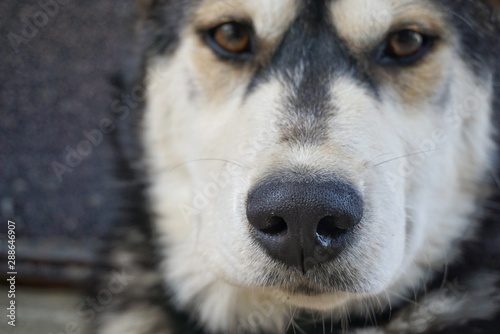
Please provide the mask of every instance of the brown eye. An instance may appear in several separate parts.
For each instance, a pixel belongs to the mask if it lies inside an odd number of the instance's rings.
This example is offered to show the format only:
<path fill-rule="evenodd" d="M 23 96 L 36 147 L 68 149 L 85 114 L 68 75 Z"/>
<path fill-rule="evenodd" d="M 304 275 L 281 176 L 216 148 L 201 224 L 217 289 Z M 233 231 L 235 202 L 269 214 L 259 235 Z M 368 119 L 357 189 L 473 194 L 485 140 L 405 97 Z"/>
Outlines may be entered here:
<path fill-rule="evenodd" d="M 217 43 L 224 49 L 229 52 L 235 53 L 239 53 L 248 50 L 250 43 L 250 34 L 246 28 L 235 23 L 226 23 L 216 28 L 214 37 Z"/>
<path fill-rule="evenodd" d="M 417 53 L 424 45 L 424 36 L 416 31 L 406 29 L 399 32 L 393 34 L 389 37 L 388 44 L 388 51 L 396 57 L 407 57 Z"/>
<path fill-rule="evenodd" d="M 439 37 L 425 34 L 409 29 L 403 29 L 389 35 L 385 41 L 376 51 L 375 56 L 378 63 L 382 65 L 388 65 L 409 66 L 414 64 L 426 55 Z"/>
<path fill-rule="evenodd" d="M 241 23 L 233 22 L 229 22 L 220 25 L 208 31 L 206 37 L 207 44 L 222 58 L 241 59 L 245 59 L 252 54 L 253 40 L 253 35 L 252 28 L 248 25 Z"/>

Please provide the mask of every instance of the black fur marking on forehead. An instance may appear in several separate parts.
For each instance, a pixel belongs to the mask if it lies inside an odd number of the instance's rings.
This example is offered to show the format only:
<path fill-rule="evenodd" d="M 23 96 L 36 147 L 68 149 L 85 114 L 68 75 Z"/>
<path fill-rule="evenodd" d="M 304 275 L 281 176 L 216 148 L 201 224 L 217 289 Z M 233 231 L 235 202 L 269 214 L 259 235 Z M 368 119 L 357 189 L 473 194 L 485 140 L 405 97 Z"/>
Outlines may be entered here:
<path fill-rule="evenodd" d="M 306 0 L 303 8 L 296 19 L 291 25 L 273 59 L 271 66 L 271 73 L 280 75 L 286 84 L 297 90 L 304 89 L 315 91 L 330 81 L 334 74 L 338 75 L 347 73 L 352 67 L 349 57 L 336 33 L 328 15 L 329 11 L 324 1 L 312 1 Z M 299 86 L 295 85 L 294 74 L 299 70 L 303 65 L 303 79 Z"/>
<path fill-rule="evenodd" d="M 298 15 L 286 33 L 281 43 L 269 64 L 255 75 L 251 88 L 270 77 L 278 77 L 286 88 L 283 98 L 283 120 L 281 126 L 283 141 L 319 144 L 328 137 L 327 120 L 332 117 L 334 108 L 331 104 L 330 88 L 333 80 L 341 76 L 357 76 L 354 62 L 346 50 L 336 33 L 330 19 L 328 5 L 330 1 L 320 1 L 304 0 Z"/>

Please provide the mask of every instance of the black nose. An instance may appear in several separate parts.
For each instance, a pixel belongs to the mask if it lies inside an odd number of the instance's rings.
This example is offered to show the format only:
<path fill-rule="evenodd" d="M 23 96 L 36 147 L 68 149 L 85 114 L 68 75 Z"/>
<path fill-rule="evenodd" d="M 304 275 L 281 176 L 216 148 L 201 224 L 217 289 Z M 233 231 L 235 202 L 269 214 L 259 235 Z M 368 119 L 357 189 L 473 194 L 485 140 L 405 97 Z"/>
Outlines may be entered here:
<path fill-rule="evenodd" d="M 355 188 L 347 183 L 338 181 L 299 181 L 295 182 L 270 180 L 261 182 L 249 192 L 247 202 L 247 218 L 253 227 L 252 231 L 256 239 L 271 257 L 287 265 L 299 267 L 304 273 L 313 266 L 330 261 L 336 257 L 347 245 L 353 236 L 352 230 L 361 220 L 363 213 L 363 204 L 361 196 Z"/>

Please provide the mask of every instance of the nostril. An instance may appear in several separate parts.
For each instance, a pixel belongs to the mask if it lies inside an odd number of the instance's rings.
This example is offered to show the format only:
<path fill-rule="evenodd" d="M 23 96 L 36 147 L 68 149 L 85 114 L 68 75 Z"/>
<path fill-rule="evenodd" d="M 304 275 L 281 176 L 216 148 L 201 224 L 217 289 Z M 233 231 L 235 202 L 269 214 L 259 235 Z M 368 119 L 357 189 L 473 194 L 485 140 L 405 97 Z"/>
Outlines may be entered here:
<path fill-rule="evenodd" d="M 266 227 L 259 229 L 262 233 L 264 233 L 268 235 L 275 235 L 282 234 L 286 233 L 288 228 L 286 223 L 285 221 L 282 217 L 276 216 L 271 216 L 266 223 Z"/>
<path fill-rule="evenodd" d="M 341 228 L 341 226 L 345 225 L 339 222 L 339 220 L 343 219 L 338 217 L 332 216 L 326 216 L 320 220 L 318 224 L 316 233 L 319 241 L 324 245 L 328 245 L 333 241 L 338 240 L 342 236 L 348 232 L 348 229 Z"/>

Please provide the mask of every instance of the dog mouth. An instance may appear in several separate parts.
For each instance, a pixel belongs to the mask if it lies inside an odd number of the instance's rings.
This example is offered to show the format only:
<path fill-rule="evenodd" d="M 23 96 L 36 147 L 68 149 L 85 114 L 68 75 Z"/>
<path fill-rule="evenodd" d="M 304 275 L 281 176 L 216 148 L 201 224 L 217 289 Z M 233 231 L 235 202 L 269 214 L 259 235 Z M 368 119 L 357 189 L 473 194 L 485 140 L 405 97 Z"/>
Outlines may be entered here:
<path fill-rule="evenodd" d="M 360 272 L 352 266 L 348 266 L 343 262 L 335 260 L 326 264 L 322 263 L 314 265 L 304 272 L 300 268 L 294 267 L 288 267 L 278 263 L 271 271 L 267 273 L 264 280 L 260 282 L 261 287 L 276 289 L 285 293 L 291 296 L 313 296 L 328 295 L 342 293 L 362 293 L 367 292 L 360 279 Z"/>

